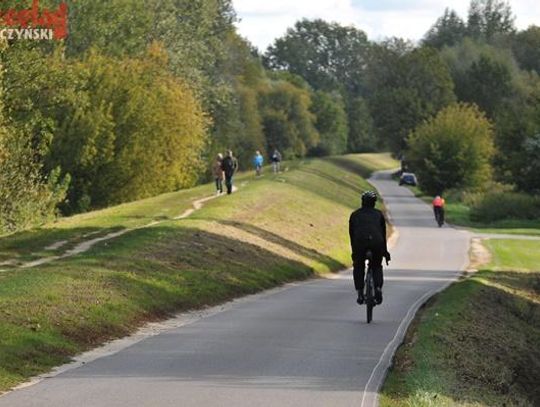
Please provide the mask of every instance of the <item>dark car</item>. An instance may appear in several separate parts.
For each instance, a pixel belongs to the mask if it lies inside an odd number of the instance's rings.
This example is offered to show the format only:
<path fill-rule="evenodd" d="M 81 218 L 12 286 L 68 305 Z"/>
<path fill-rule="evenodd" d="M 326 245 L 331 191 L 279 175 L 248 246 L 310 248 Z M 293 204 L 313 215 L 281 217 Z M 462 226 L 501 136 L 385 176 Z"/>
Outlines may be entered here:
<path fill-rule="evenodd" d="M 414 173 L 403 173 L 400 178 L 399 183 L 399 185 L 406 185 L 417 186 L 417 179 Z"/>

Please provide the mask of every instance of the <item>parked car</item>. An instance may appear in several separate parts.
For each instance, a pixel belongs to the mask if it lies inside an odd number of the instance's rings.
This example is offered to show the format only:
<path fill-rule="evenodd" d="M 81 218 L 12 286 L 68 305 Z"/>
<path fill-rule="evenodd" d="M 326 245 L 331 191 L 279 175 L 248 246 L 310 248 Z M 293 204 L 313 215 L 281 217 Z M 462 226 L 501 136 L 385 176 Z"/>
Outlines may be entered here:
<path fill-rule="evenodd" d="M 417 186 L 418 183 L 415 174 L 411 173 L 406 173 L 406 172 L 402 174 L 399 181 L 399 185 L 406 185 Z"/>

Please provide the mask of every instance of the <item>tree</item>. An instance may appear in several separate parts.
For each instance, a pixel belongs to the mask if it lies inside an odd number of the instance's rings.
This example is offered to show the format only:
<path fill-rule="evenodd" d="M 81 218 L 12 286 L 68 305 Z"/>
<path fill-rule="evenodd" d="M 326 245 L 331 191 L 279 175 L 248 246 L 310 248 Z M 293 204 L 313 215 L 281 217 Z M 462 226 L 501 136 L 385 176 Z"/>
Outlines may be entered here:
<path fill-rule="evenodd" d="M 3 102 L 5 98 L 4 83 L 0 87 L 0 234 L 12 232 L 39 225 L 53 219 L 56 215 L 56 205 L 64 200 L 67 188 L 70 181 L 69 177 L 59 178 L 59 169 L 55 168 L 49 172 L 44 172 L 41 157 L 34 148 L 32 138 L 12 125 L 6 114 L 7 110 Z M 2 56 L 5 56 L 6 47 L 5 43 L 2 47 Z M 18 102 L 23 104 L 27 101 L 23 99 Z M 17 65 L 12 69 L 20 69 Z M 0 74 L 3 80 L 5 74 Z M 16 88 L 10 88 L 12 93 Z"/>
<path fill-rule="evenodd" d="M 370 113 L 369 107 L 365 99 L 361 97 L 349 98 L 347 108 L 349 128 L 349 136 L 347 141 L 348 151 L 355 153 L 375 151 L 378 147 L 378 142 L 374 130 L 373 119 Z"/>
<path fill-rule="evenodd" d="M 453 90 L 453 82 L 446 66 L 437 52 L 431 48 L 421 48 L 408 51 L 401 43 L 395 41 L 389 44 L 382 44 L 375 48 L 371 58 L 368 72 L 369 94 L 369 103 L 376 131 L 381 144 L 388 146 L 395 155 L 399 155 L 406 146 L 406 138 L 409 132 L 416 127 L 419 123 L 435 114 L 444 107 L 455 101 Z"/>
<path fill-rule="evenodd" d="M 516 34 L 512 42 L 512 50 L 521 68 L 530 71 L 534 71 L 538 74 L 540 74 L 540 26 L 532 25 L 527 29 Z"/>
<path fill-rule="evenodd" d="M 467 32 L 465 22 L 459 17 L 455 11 L 447 8 L 444 13 L 430 29 L 424 37 L 423 42 L 424 45 L 433 47 L 439 49 L 443 48 L 445 46 L 452 46 L 462 41 Z"/>
<path fill-rule="evenodd" d="M 276 70 L 286 70 L 302 77 L 316 90 L 332 91 L 339 90 L 344 93 L 358 95 L 361 91 L 363 84 L 363 75 L 369 43 L 364 32 L 353 27 L 345 27 L 335 23 L 329 23 L 319 19 L 311 21 L 304 19 L 296 23 L 294 29 L 289 29 L 284 37 L 278 39 L 270 46 L 265 54 L 264 61 L 268 68 Z"/>
<path fill-rule="evenodd" d="M 467 23 L 467 34 L 473 38 L 491 41 L 496 35 L 502 34 L 503 35 L 511 34 L 516 30 L 514 25 L 515 19 L 511 7 L 508 2 L 499 0 L 471 0 Z"/>
<path fill-rule="evenodd" d="M 315 116 L 310 112 L 311 102 L 310 92 L 285 81 L 273 81 L 261 89 L 259 93 L 259 102 L 262 118 L 262 122 L 267 144 L 267 150 L 271 151 L 275 148 L 281 149 L 287 157 L 304 157 L 308 151 L 319 143 L 319 135 L 315 127 Z"/>
<path fill-rule="evenodd" d="M 534 149 L 534 144 L 527 141 L 540 132 L 540 79 L 535 75 L 530 75 L 525 88 L 511 99 L 506 99 L 498 111 L 496 117 L 496 139 L 497 153 L 494 160 L 494 165 L 498 179 L 504 183 L 517 185 L 519 189 L 528 192 L 534 191 L 536 183 L 530 181 L 533 176 L 533 171 L 526 168 L 535 168 L 536 159 L 533 155 Z"/>
<path fill-rule="evenodd" d="M 347 148 L 347 137 L 348 133 L 347 118 L 344 104 L 340 95 L 334 95 L 321 91 L 316 91 L 312 96 L 312 105 L 310 110 L 315 116 L 315 126 L 320 136 L 320 142 L 312 149 L 309 154 L 319 156 L 343 154 Z"/>
<path fill-rule="evenodd" d="M 506 100 L 513 99 L 523 86 L 522 72 L 518 68 L 510 50 L 498 48 L 492 45 L 472 40 L 467 38 L 460 44 L 453 47 L 444 49 L 441 54 L 449 69 L 455 85 L 455 93 L 459 101 L 474 103 L 489 114 L 491 118 L 495 117 Z"/>
<path fill-rule="evenodd" d="M 92 48 L 98 49 L 107 54 L 118 57 L 126 55 L 136 56 L 142 54 L 149 44 L 149 34 L 152 30 L 154 14 L 151 6 L 137 0 L 94 0 L 90 1 L 79 1 L 71 2 L 69 6 L 69 14 L 70 32 L 66 41 L 67 47 L 67 54 L 71 56 L 81 55 Z"/>
<path fill-rule="evenodd" d="M 212 153 L 223 144 L 233 148 L 229 143 L 243 128 L 242 119 L 239 110 L 240 100 L 235 88 L 235 74 L 229 70 L 235 68 L 231 62 L 238 36 L 233 25 L 236 18 L 231 0 L 149 0 L 142 2 L 138 0 L 97 0 L 73 2 L 70 6 L 72 34 L 67 41 L 67 55 L 74 57 L 82 57 L 91 48 L 97 49 L 105 55 L 117 58 L 126 56 L 135 58 L 143 55 L 151 44 L 155 42 L 161 43 L 168 56 L 168 69 L 176 76 L 188 84 L 198 99 L 202 101 L 203 109 L 212 117 L 211 136 L 208 153 Z"/>
<path fill-rule="evenodd" d="M 345 27 L 335 23 L 329 23 L 322 20 L 303 20 L 297 22 L 294 28 L 288 30 L 285 36 L 276 40 L 274 44 L 267 51 L 264 57 L 264 62 L 268 68 L 279 71 L 286 71 L 299 76 L 306 80 L 313 89 L 332 93 L 338 91 L 346 102 L 347 116 L 351 121 L 354 117 L 355 100 L 365 92 L 365 70 L 369 54 L 370 46 L 365 33 L 353 27 Z M 364 137 L 362 126 L 353 125 L 349 123 L 348 145 L 356 146 L 358 141 Z"/>
<path fill-rule="evenodd" d="M 90 183 L 90 195 L 94 208 L 147 197 L 195 185 L 202 167 L 201 156 L 206 140 L 207 120 L 199 102 L 185 83 L 169 73 L 167 55 L 159 45 L 153 44 L 142 59 L 125 58 L 121 60 L 112 60 L 97 53 L 92 53 L 75 67 L 86 83 L 91 102 L 86 113 L 92 117 L 95 107 L 108 106 L 113 126 L 111 140 L 108 128 L 104 127 L 88 132 L 89 137 L 97 130 L 102 134 L 102 143 L 83 145 L 83 153 L 93 152 L 93 162 L 85 176 Z M 51 148 L 53 160 L 61 163 L 63 170 L 69 172 L 73 167 L 80 168 L 78 161 L 65 162 L 77 154 L 70 154 L 65 150 L 74 148 L 72 138 L 79 133 L 80 123 L 88 122 L 84 114 L 74 116 L 61 137 L 56 137 Z M 106 154 L 95 154 L 101 144 L 105 150 Z M 102 156 L 110 157 L 105 163 Z"/>
<path fill-rule="evenodd" d="M 540 194 L 540 133 L 539 133 L 527 138 L 523 144 L 523 157 L 522 155 L 523 164 L 519 172 L 517 180 L 518 188 L 529 193 Z"/>
<path fill-rule="evenodd" d="M 211 140 L 207 153 L 212 157 L 216 154 L 227 149 L 232 149 L 237 157 L 240 164 L 250 162 L 255 151 L 258 150 L 265 154 L 266 144 L 265 137 L 262 126 L 262 120 L 258 104 L 258 93 L 267 81 L 267 77 L 261 61 L 253 47 L 244 39 L 234 32 L 229 32 L 224 41 L 226 57 L 221 60 L 221 74 L 231 87 L 229 97 L 222 102 L 220 108 L 214 109 L 213 114 L 214 123 Z M 210 165 L 207 169 L 207 175 L 210 176 Z M 210 164 L 212 160 L 206 160 Z"/>
<path fill-rule="evenodd" d="M 512 88 L 512 79 L 510 69 L 507 65 L 494 59 L 487 55 L 483 54 L 478 61 L 473 62 L 471 66 L 465 73 L 464 82 L 459 92 L 460 100 L 477 104 L 483 110 L 491 117 L 494 117 L 496 110 L 501 104 L 503 99 L 511 94 Z"/>
<path fill-rule="evenodd" d="M 490 161 L 494 152 L 493 139 L 493 129 L 491 124 L 480 110 L 475 105 L 455 104 L 444 109 L 433 118 L 423 123 L 409 135 L 407 157 L 411 166 L 418 175 L 421 187 L 427 194 L 439 194 L 446 190 L 453 188 L 478 188 L 484 186 L 491 176 L 491 170 Z"/>
<path fill-rule="evenodd" d="M 422 108 L 422 103 L 416 90 L 408 87 L 401 87 L 395 88 L 385 87 L 378 92 L 371 100 L 370 107 L 374 122 L 375 129 L 378 135 L 379 143 L 390 150 L 395 156 L 399 156 L 406 149 L 407 135 L 413 129 L 426 117 L 426 113 Z"/>
<path fill-rule="evenodd" d="M 6 78 L 11 90 L 10 97 L 6 98 L 13 123 L 20 137 L 27 140 L 34 160 L 42 165 L 44 176 L 60 166 L 63 175 L 70 175 L 72 179 L 68 193 L 68 202 L 61 207 L 69 213 L 137 199 L 193 185 L 198 178 L 201 167 L 201 154 L 205 146 L 207 125 L 207 120 L 198 101 L 188 86 L 169 72 L 166 54 L 159 46 L 153 45 L 142 58 L 113 58 L 92 50 L 83 60 L 65 60 L 61 54 L 45 55 L 35 51 L 30 64 L 19 66 L 15 63 Z"/>

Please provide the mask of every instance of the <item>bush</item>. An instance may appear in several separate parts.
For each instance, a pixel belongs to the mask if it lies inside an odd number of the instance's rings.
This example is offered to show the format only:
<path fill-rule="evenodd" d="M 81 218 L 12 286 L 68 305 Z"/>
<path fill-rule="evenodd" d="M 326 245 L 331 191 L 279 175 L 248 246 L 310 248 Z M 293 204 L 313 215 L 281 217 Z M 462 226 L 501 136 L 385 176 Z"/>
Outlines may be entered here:
<path fill-rule="evenodd" d="M 519 220 L 531 220 L 540 218 L 540 197 L 521 193 L 509 192 L 491 192 L 484 194 L 475 194 L 468 197 L 468 200 L 471 207 L 471 218 L 473 221 L 486 222 L 491 222 L 510 219 Z"/>
<path fill-rule="evenodd" d="M 56 117 L 58 128 L 53 137 L 47 162 L 53 168 L 59 166 L 74 179 L 68 195 L 69 201 L 63 209 L 66 213 L 83 211 L 144 198 L 192 186 L 196 183 L 203 167 L 201 156 L 206 145 L 208 121 L 199 102 L 185 81 L 170 74 L 167 70 L 167 56 L 158 45 L 153 45 L 143 57 L 116 60 L 91 50 L 85 58 L 66 67 L 72 71 L 80 87 L 76 89 L 77 99 L 69 102 L 63 112 Z"/>
<path fill-rule="evenodd" d="M 408 160 L 413 170 L 417 173 L 422 190 L 429 194 L 439 194 L 451 188 L 478 189 L 486 186 L 491 179 L 491 171 L 490 160 L 494 151 L 492 126 L 481 111 L 474 105 L 460 104 L 455 104 L 444 109 L 433 118 L 419 126 L 409 137 Z"/>
<path fill-rule="evenodd" d="M 0 234 L 18 231 L 40 225 L 55 218 L 56 212 L 56 205 L 64 199 L 69 182 L 69 177 L 59 180 L 59 169 L 54 170 L 47 178 L 42 176 L 41 165 L 33 160 L 33 153 L 25 141 L 19 134 L 10 132 L 7 128 L 2 126 L 0 130 Z"/>

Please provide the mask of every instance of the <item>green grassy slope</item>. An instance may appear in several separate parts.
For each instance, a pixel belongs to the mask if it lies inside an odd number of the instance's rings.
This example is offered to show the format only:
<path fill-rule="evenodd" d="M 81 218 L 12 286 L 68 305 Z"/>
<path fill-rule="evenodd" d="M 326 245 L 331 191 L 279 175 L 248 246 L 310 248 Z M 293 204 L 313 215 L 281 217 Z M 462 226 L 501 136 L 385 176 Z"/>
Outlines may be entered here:
<path fill-rule="evenodd" d="M 6 268 L 0 274 L 0 390 L 5 390 L 29 377 L 66 361 L 73 355 L 112 338 L 127 334 L 146 321 L 163 318 L 174 312 L 215 304 L 291 281 L 341 269 L 349 265 L 347 223 L 349 214 L 359 203 L 359 193 L 369 187 L 361 176 L 376 168 L 391 168 L 396 164 L 386 155 L 341 157 L 290 164 L 290 170 L 276 176 L 267 171 L 264 177 L 256 180 L 252 174 L 243 174 L 237 178 L 238 192 L 209 202 L 187 219 L 174 221 L 175 217 L 191 206 L 192 200 L 213 194 L 212 186 L 205 186 L 62 220 L 38 230 L 0 238 L 0 252 L 3 260 L 15 257 L 22 259 L 48 255 L 42 248 L 59 240 L 70 240 L 68 246 L 85 239 L 88 232 L 102 234 L 111 230 L 144 225 L 153 220 L 161 220 L 161 224 L 132 231 L 114 240 L 100 243 L 84 254 L 30 269 Z"/>
<path fill-rule="evenodd" d="M 493 257 L 492 263 L 471 277 L 455 284 L 432 300 L 418 315 L 409 331 L 405 342 L 397 353 L 394 366 L 384 386 L 381 402 L 382 407 L 426 406 L 540 406 L 540 296 L 540 241 L 530 241 L 496 240 L 487 243 Z"/>

